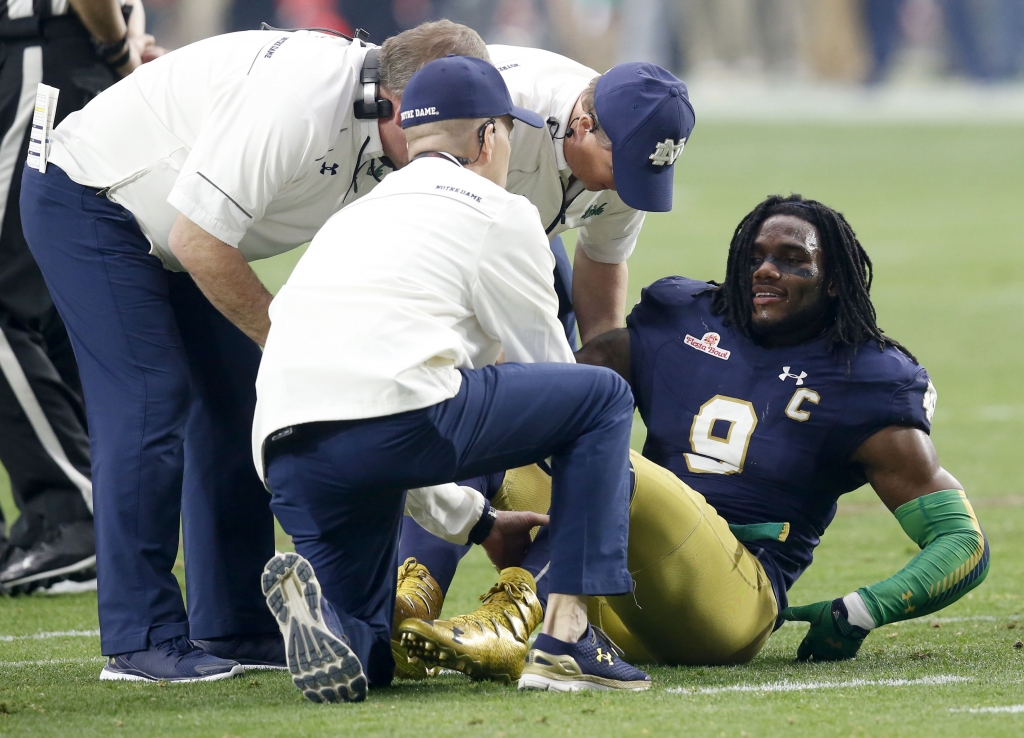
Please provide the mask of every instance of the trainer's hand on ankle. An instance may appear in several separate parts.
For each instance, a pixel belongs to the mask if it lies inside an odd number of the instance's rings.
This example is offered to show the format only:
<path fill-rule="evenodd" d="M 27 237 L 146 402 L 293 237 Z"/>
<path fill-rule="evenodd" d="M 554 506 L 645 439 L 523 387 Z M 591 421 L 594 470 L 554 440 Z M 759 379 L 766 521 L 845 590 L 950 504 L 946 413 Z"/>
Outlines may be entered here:
<path fill-rule="evenodd" d="M 499 510 L 490 534 L 481 544 L 493 564 L 500 569 L 520 565 L 524 558 L 532 542 L 530 532 L 533 528 L 550 524 L 549 516 L 526 511 L 503 511 Z"/>

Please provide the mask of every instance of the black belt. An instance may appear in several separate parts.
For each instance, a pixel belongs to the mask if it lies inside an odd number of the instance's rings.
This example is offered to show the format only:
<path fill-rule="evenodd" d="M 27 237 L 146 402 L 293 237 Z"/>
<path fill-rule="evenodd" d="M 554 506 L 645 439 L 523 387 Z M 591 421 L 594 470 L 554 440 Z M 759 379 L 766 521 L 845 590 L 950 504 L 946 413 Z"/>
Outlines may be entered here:
<path fill-rule="evenodd" d="M 0 42 L 30 41 L 39 39 L 52 40 L 75 37 L 90 38 L 90 34 L 81 22 L 76 16 L 67 15 L 63 16 L 43 17 L 38 16 L 0 21 Z"/>
<path fill-rule="evenodd" d="M 268 466 L 273 458 L 284 453 L 292 453 L 298 451 L 310 443 L 337 430 L 342 425 L 348 423 L 361 422 L 357 421 L 317 421 L 289 426 L 274 432 L 270 437 L 265 440 L 263 452 L 264 456 L 264 463 Z"/>

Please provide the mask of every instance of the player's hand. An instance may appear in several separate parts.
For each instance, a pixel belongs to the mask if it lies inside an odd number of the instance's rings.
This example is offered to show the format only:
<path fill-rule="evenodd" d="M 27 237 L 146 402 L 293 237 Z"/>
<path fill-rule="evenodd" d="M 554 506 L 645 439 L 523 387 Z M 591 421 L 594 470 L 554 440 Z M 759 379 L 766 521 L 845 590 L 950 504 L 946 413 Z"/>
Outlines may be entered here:
<path fill-rule="evenodd" d="M 854 658 L 869 631 L 849 623 L 847 619 L 847 609 L 841 598 L 831 601 L 825 601 L 797 607 L 790 607 L 783 611 L 783 618 L 790 621 L 801 621 L 811 623 L 808 632 L 798 648 L 797 661 L 834 661 Z"/>
<path fill-rule="evenodd" d="M 481 544 L 493 564 L 500 569 L 517 566 L 521 564 L 532 542 L 530 531 L 535 527 L 550 524 L 549 516 L 525 511 L 504 511 L 498 510 L 496 519 L 489 535 Z"/>

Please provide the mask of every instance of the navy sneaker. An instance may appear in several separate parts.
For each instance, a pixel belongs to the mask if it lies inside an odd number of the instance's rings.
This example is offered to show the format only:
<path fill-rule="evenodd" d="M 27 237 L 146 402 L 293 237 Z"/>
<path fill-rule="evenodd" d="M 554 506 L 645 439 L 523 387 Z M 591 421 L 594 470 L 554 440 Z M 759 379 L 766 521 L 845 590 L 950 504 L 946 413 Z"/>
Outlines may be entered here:
<path fill-rule="evenodd" d="M 579 691 L 584 690 L 628 690 L 639 691 L 648 689 L 651 685 L 650 677 L 623 660 L 623 653 L 600 629 L 590 625 L 581 639 L 575 643 L 568 643 L 544 634 L 538 636 L 526 658 L 526 663 L 518 684 L 520 690 Z"/>
<path fill-rule="evenodd" d="M 360 702 L 366 698 L 367 682 L 360 662 L 349 646 L 341 624 L 328 603 L 321 600 L 321 589 L 312 567 L 307 560 L 296 553 L 277 554 L 268 562 L 262 577 L 262 587 L 269 608 L 278 622 L 286 644 L 287 664 L 294 683 L 309 700 L 316 702 Z"/>
<path fill-rule="evenodd" d="M 243 668 L 239 663 L 209 655 L 186 637 L 180 636 L 157 644 L 146 650 L 112 656 L 100 674 L 100 680 L 190 683 L 204 681 L 214 681 L 239 676 L 243 673 Z"/>
<path fill-rule="evenodd" d="M 240 663 L 247 670 L 288 669 L 283 640 L 279 633 L 260 634 L 210 639 L 194 640 L 193 643 L 211 655 Z"/>

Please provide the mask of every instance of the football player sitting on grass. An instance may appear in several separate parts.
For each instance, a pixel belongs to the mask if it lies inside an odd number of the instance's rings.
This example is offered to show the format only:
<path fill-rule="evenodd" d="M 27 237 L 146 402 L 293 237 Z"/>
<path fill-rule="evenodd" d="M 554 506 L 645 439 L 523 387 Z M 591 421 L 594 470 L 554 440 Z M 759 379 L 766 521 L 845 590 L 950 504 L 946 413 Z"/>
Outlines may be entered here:
<path fill-rule="evenodd" d="M 632 595 L 591 599 L 591 617 L 623 651 L 607 657 L 638 663 L 721 665 L 751 661 L 784 619 L 811 623 L 796 655 L 799 660 L 852 659 L 873 628 L 941 610 L 981 583 L 989 567 L 989 546 L 960 482 L 940 466 L 929 432 L 937 395 L 925 370 L 905 347 L 880 331 L 870 298 L 871 262 L 843 215 L 820 203 L 795 196 L 767 198 L 741 221 L 731 241 L 725 280 L 721 285 L 672 276 L 647 287 L 624 328 L 603 334 L 580 349 L 577 361 L 611 367 L 629 381 L 648 433 L 643 455 L 631 453 L 633 481 L 627 565 L 636 584 Z M 529 675 L 528 638 L 543 616 L 546 564 L 544 528 L 521 567 L 505 569 L 475 613 L 437 621 L 444 593 L 436 580 L 449 581 L 460 552 L 442 541 L 436 550 L 402 552 L 412 558 L 399 571 L 398 614 L 421 613 L 396 624 L 395 636 L 427 674 L 440 665 L 501 682 Z M 811 563 L 813 551 L 834 516 L 838 497 L 868 482 L 922 551 L 892 577 L 828 601 L 788 608 L 787 591 Z M 538 465 L 472 481 L 500 507 L 546 509 L 550 479 Z"/>

